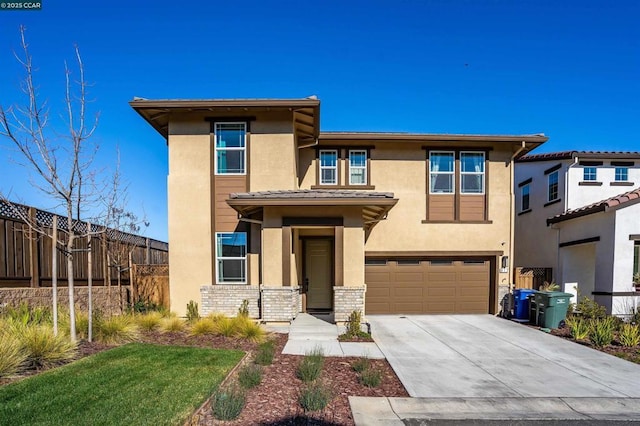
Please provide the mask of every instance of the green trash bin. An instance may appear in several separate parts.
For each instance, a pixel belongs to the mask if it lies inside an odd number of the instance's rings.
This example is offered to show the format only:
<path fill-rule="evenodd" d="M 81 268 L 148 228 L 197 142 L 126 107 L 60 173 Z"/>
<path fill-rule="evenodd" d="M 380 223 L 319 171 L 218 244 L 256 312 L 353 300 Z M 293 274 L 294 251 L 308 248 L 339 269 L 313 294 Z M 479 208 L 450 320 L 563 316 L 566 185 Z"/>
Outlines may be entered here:
<path fill-rule="evenodd" d="M 536 325 L 546 328 L 560 328 L 564 325 L 570 300 L 573 295 L 569 293 L 559 292 L 536 292 L 534 298 L 537 312 L 536 313 L 537 320 Z"/>

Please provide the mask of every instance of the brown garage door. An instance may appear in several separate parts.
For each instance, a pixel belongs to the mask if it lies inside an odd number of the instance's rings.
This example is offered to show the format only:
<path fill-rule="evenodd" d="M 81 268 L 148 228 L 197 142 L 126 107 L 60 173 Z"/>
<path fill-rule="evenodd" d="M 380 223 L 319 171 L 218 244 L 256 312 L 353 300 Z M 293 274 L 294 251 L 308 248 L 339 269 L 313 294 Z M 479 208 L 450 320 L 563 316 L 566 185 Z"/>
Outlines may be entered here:
<path fill-rule="evenodd" d="M 439 259 L 423 260 L 399 259 L 368 259 L 365 269 L 365 281 L 367 285 L 365 310 L 367 314 L 463 314 L 488 313 L 490 293 L 490 262 L 486 260 L 443 260 Z"/>

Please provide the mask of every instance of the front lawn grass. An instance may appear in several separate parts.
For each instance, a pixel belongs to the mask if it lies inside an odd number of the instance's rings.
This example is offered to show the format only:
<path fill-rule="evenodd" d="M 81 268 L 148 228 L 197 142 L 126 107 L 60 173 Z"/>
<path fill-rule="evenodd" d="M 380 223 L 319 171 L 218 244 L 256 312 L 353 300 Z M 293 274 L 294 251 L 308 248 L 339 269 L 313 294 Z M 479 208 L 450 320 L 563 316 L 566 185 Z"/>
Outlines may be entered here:
<path fill-rule="evenodd" d="M 243 352 L 235 350 L 223 350 L 143 344 L 135 343 L 112 349 L 24 380 L 0 388 L 0 425 L 28 425 L 41 424 L 64 425 L 110 425 L 123 424 L 140 425 L 144 424 L 171 425 L 182 424 L 194 410 L 214 392 L 229 372 L 243 358 Z"/>

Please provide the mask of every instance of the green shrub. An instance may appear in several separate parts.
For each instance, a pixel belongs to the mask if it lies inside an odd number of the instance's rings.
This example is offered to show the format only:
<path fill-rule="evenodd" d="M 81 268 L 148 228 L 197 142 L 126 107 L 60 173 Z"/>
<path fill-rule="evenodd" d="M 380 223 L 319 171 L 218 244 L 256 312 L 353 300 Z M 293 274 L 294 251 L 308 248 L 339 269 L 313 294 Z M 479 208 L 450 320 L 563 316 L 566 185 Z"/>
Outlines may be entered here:
<path fill-rule="evenodd" d="M 320 381 L 311 383 L 304 386 L 299 397 L 299 403 L 305 411 L 318 411 L 324 409 L 328 404 L 331 401 L 333 392 L 331 390 L 328 386 Z"/>
<path fill-rule="evenodd" d="M 604 318 L 606 315 L 606 308 L 600 305 L 593 300 L 585 296 L 576 304 L 575 311 L 580 312 L 583 318 L 592 319 Z"/>
<path fill-rule="evenodd" d="M 206 318 L 202 318 L 197 320 L 192 324 L 191 329 L 191 334 L 195 335 L 216 334 L 216 323 L 211 320 L 212 319 Z"/>
<path fill-rule="evenodd" d="M 18 336 L 8 331 L 4 331 L 0 328 L 0 377 L 8 376 L 17 373 L 24 364 L 26 363 L 28 356 Z"/>
<path fill-rule="evenodd" d="M 275 343 L 272 339 L 259 345 L 254 359 L 254 362 L 259 365 L 271 365 L 273 361 L 275 353 Z"/>
<path fill-rule="evenodd" d="M 239 325 L 236 333 L 238 337 L 257 343 L 264 341 L 266 333 L 263 327 L 255 322 L 250 320 L 244 322 Z"/>
<path fill-rule="evenodd" d="M 347 324 L 347 334 L 351 336 L 358 336 L 361 331 L 361 327 L 362 313 L 358 310 L 353 310 L 350 315 Z"/>
<path fill-rule="evenodd" d="M 360 373 L 370 368 L 371 363 L 369 358 L 359 358 L 351 364 L 352 368 L 355 372 Z"/>
<path fill-rule="evenodd" d="M 235 319 L 224 317 L 218 320 L 215 324 L 215 332 L 220 335 L 227 337 L 231 337 L 235 335 L 237 331 L 238 325 L 240 322 Z"/>
<path fill-rule="evenodd" d="M 324 358 L 322 350 L 319 347 L 304 356 L 297 369 L 297 377 L 304 382 L 310 382 L 315 380 L 320 377 L 324 363 Z"/>
<path fill-rule="evenodd" d="M 249 316 L 249 301 L 246 299 L 245 298 L 242 302 L 241 306 L 239 307 L 238 314 L 239 317 L 243 317 L 248 318 Z"/>
<path fill-rule="evenodd" d="M 381 371 L 375 368 L 369 368 L 359 373 L 359 379 L 360 383 L 367 387 L 373 388 L 379 386 L 382 380 L 382 375 Z"/>
<path fill-rule="evenodd" d="M 18 337 L 27 355 L 27 361 L 35 367 L 51 366 L 61 362 L 71 360 L 75 356 L 76 348 L 76 344 L 71 342 L 67 335 L 61 334 L 54 336 L 51 326 L 35 325 L 30 325 L 22 329 Z"/>
<path fill-rule="evenodd" d="M 249 364 L 240 369 L 238 373 L 238 381 L 241 386 L 246 389 L 252 388 L 257 386 L 261 383 L 262 379 L 262 368 L 258 365 L 253 364 Z"/>
<path fill-rule="evenodd" d="M 30 307 L 27 302 L 22 301 L 18 306 L 6 306 L 4 317 L 11 323 L 24 326 L 30 325 L 51 324 L 52 322 L 52 313 L 51 308 L 39 306 Z"/>
<path fill-rule="evenodd" d="M 101 318 L 95 325 L 95 336 L 97 341 L 107 344 L 120 344 L 135 341 L 139 336 L 138 328 L 133 319 L 128 315 L 118 315 L 114 316 Z"/>
<path fill-rule="evenodd" d="M 162 319 L 160 323 L 160 330 L 164 332 L 179 332 L 185 330 L 185 325 L 184 321 L 180 318 L 176 317 L 167 317 Z"/>
<path fill-rule="evenodd" d="M 234 386 L 219 390 L 213 394 L 211 405 L 214 417 L 219 420 L 234 420 L 240 415 L 245 403 L 245 395 L 244 391 Z"/>
<path fill-rule="evenodd" d="M 186 318 L 188 322 L 192 322 L 196 321 L 201 318 L 200 317 L 198 310 L 198 304 L 192 300 L 188 302 L 187 307 Z"/>
<path fill-rule="evenodd" d="M 632 324 L 623 324 L 620 329 L 618 336 L 619 343 L 626 347 L 632 347 L 636 346 L 640 344 L 640 326 Z"/>
<path fill-rule="evenodd" d="M 574 339 L 579 340 L 587 339 L 589 337 L 591 330 L 591 321 L 583 318 L 574 316 L 566 317 L 566 325 L 570 328 L 571 335 Z"/>
<path fill-rule="evenodd" d="M 594 346 L 599 347 L 607 346 L 613 341 L 616 322 L 613 317 L 606 317 L 593 320 L 592 331 L 591 329 L 590 339 Z"/>
<path fill-rule="evenodd" d="M 539 291 L 550 292 L 560 291 L 560 287 L 557 283 L 553 282 L 544 281 L 544 283 L 540 286 Z"/>
<path fill-rule="evenodd" d="M 136 315 L 135 318 L 137 325 L 143 330 L 148 331 L 152 331 L 158 329 L 162 320 L 162 314 L 156 311 L 152 311 L 141 315 Z"/>
<path fill-rule="evenodd" d="M 149 300 L 144 299 L 141 297 L 131 306 L 131 310 L 133 313 L 144 314 L 152 312 L 158 312 L 162 313 L 167 309 L 162 305 Z"/>

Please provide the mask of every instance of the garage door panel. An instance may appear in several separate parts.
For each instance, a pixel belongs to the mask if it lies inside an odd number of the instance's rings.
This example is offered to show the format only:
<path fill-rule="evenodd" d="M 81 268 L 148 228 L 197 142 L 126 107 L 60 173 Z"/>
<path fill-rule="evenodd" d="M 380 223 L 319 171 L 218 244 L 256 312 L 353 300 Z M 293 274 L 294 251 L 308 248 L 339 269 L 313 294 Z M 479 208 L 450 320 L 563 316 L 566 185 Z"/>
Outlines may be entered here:
<path fill-rule="evenodd" d="M 430 314 L 479 313 L 488 313 L 490 294 L 490 261 L 447 261 L 435 259 L 424 259 L 419 263 L 411 264 L 406 260 L 396 261 L 390 258 L 385 265 L 366 265 L 365 270 L 365 278 L 367 283 L 366 312 L 372 314 L 395 313 L 400 314 L 425 313 Z"/>

